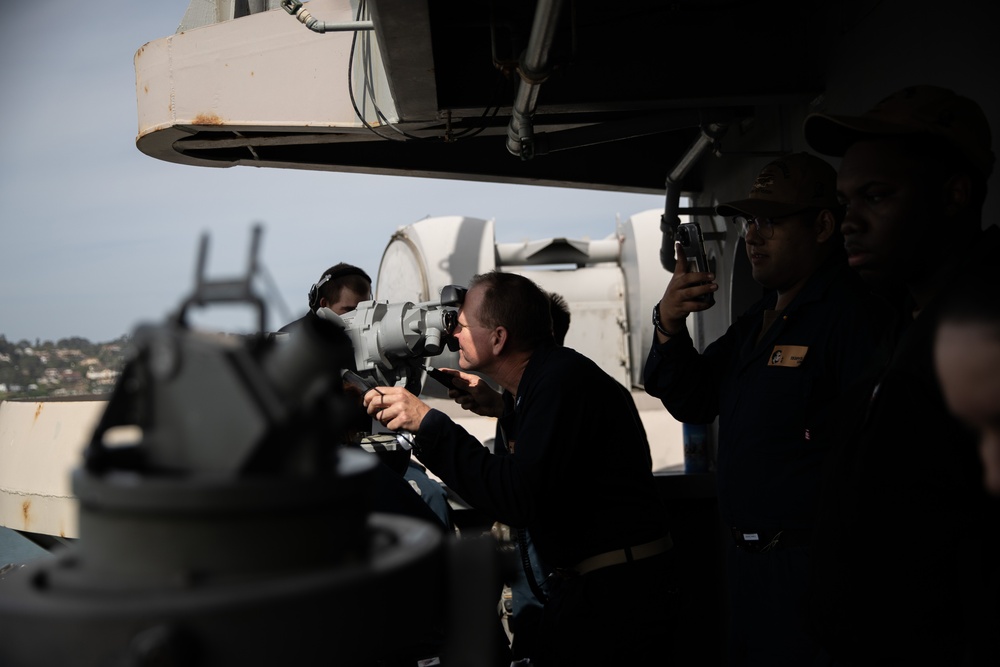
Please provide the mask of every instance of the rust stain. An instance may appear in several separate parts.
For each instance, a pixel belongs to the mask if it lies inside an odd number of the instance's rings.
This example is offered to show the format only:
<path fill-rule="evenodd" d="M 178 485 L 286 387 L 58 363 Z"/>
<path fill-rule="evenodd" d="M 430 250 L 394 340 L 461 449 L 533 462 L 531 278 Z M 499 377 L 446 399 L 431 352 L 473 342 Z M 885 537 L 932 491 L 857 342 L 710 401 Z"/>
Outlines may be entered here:
<path fill-rule="evenodd" d="M 30 521 L 30 512 L 31 500 L 24 500 L 22 504 L 22 512 L 24 523 L 25 528 L 29 527 Z"/>
<path fill-rule="evenodd" d="M 221 118 L 214 114 L 200 114 L 193 119 L 193 124 L 200 125 L 222 125 L 224 124 Z"/>
<path fill-rule="evenodd" d="M 43 409 L 44 404 L 40 402 L 37 405 L 36 410 L 34 415 L 33 424 L 37 421 Z"/>

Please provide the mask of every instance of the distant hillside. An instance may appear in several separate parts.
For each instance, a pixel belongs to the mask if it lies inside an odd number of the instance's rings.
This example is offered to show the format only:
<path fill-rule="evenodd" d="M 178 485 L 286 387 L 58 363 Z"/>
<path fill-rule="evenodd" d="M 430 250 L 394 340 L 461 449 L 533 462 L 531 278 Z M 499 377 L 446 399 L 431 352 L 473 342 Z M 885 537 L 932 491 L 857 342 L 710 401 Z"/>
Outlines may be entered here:
<path fill-rule="evenodd" d="M 34 343 L 24 340 L 13 342 L 0 333 L 0 399 L 103 394 L 111 391 L 124 365 L 125 351 L 129 343 L 129 337 L 124 335 L 113 341 L 102 343 L 93 343 L 86 339 L 77 337 L 62 339 L 55 342 L 36 339 Z"/>

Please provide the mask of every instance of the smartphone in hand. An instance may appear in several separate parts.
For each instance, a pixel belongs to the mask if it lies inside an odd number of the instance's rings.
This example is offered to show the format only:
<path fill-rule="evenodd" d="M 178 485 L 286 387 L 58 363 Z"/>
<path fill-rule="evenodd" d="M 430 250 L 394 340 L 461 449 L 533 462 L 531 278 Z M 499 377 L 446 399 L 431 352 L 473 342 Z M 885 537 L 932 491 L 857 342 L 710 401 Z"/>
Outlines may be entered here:
<path fill-rule="evenodd" d="M 445 372 L 435 368 L 429 367 L 425 367 L 427 375 L 437 381 L 448 389 L 453 389 L 460 392 L 467 393 L 466 388 L 457 386 L 454 382 L 454 375 Z"/>
<path fill-rule="evenodd" d="M 695 222 L 679 223 L 676 235 L 687 261 L 689 270 L 693 272 L 709 272 L 710 270 L 704 245 L 703 235 L 700 225 Z M 708 293 L 696 298 L 698 300 L 710 304 L 714 304 L 714 293 Z M 708 284 L 703 282 L 697 284 Z"/>

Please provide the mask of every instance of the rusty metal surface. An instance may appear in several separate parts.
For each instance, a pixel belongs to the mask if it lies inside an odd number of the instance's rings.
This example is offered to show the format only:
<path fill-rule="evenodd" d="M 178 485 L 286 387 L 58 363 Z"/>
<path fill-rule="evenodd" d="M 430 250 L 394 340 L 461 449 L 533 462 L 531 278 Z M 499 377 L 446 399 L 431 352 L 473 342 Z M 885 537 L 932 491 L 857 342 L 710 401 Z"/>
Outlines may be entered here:
<path fill-rule="evenodd" d="M 77 401 L 0 401 L 0 524 L 12 529 L 72 538 L 77 537 L 77 504 L 70 487 L 70 471 L 79 463 L 82 450 L 92 433 L 106 401 L 89 399 Z"/>

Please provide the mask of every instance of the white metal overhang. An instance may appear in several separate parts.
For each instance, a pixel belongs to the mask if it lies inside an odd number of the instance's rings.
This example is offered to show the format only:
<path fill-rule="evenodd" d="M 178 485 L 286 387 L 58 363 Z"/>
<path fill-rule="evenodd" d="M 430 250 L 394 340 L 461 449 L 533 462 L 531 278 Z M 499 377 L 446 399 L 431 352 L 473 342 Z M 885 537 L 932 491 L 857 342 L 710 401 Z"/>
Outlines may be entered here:
<path fill-rule="evenodd" d="M 763 12 L 759 2 L 694 0 L 666 3 L 644 0 L 615 3 L 565 0 L 435 0 L 368 0 L 360 9 L 358 0 L 312 0 L 304 5 L 314 19 L 331 24 L 370 19 L 373 30 L 314 32 L 280 6 L 290 0 L 257 0 L 258 12 L 231 18 L 234 0 L 216 0 L 216 20 L 146 44 L 135 54 L 140 150 L 158 159 L 204 166 L 249 165 L 525 183 L 654 193 L 662 191 L 667 174 L 707 127 L 748 123 L 761 110 L 805 103 L 823 89 L 823 47 L 826 37 L 820 2 L 776 0 Z M 753 49 L 754 58 L 732 56 L 744 48 L 748 34 L 756 44 L 781 43 L 783 59 Z M 699 176 L 697 168 L 685 174 L 685 185 L 696 189 Z"/>

